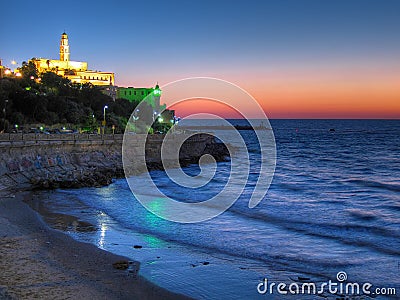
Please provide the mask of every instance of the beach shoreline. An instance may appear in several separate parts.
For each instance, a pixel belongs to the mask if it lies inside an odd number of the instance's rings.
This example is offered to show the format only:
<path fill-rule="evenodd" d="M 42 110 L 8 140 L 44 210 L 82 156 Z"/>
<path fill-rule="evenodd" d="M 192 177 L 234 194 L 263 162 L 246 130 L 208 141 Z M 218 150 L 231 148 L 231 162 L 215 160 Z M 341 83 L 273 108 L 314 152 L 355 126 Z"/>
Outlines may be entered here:
<path fill-rule="evenodd" d="M 120 261 L 127 262 L 128 258 L 105 251 L 93 245 L 77 241 L 63 232 L 51 228 L 43 221 L 42 217 L 24 202 L 33 196 L 31 191 L 13 191 L 8 189 L 1 191 L 0 210 L 0 267 L 2 271 L 0 275 L 0 299 L 29 299 L 33 298 L 48 299 L 63 299 L 68 298 L 79 299 L 188 299 L 188 297 L 173 293 L 159 287 L 148 281 L 137 273 L 140 267 L 138 262 L 130 262 L 129 270 L 121 270 L 114 268 L 113 264 Z"/>
<path fill-rule="evenodd" d="M 87 230 L 95 230 L 91 224 L 86 224 L 70 215 L 59 215 L 45 209 L 40 210 L 32 206 L 32 198 L 35 190 L 49 190 L 59 188 L 79 188 L 91 186 L 106 186 L 112 183 L 115 178 L 123 177 L 121 150 L 122 136 L 91 136 L 81 135 L 67 136 L 59 141 L 60 136 L 49 136 L 43 137 L 31 136 L 1 135 L 1 146 L 4 150 L 1 155 L 0 190 L 0 293 L 0 299 L 30 299 L 36 297 L 42 299 L 87 298 L 102 299 L 187 299 L 188 297 L 173 293 L 154 284 L 138 274 L 140 263 L 136 261 L 130 263 L 127 257 L 119 256 L 101 249 L 95 245 L 77 241 L 67 233 L 67 226 L 72 223 Z M 209 154 L 216 156 L 218 161 L 225 159 L 226 149 L 220 144 L 216 144 L 212 136 L 202 136 L 190 140 L 180 158 L 180 164 L 185 165 L 198 162 L 200 155 Z M 154 150 L 161 148 L 162 136 L 156 135 L 150 138 L 151 149 L 146 167 L 150 170 L 160 170 L 164 168 L 160 161 L 159 152 Z M 117 270 L 112 265 L 120 260 L 127 264 L 127 270 Z M 48 220 L 57 217 L 58 227 Z"/>

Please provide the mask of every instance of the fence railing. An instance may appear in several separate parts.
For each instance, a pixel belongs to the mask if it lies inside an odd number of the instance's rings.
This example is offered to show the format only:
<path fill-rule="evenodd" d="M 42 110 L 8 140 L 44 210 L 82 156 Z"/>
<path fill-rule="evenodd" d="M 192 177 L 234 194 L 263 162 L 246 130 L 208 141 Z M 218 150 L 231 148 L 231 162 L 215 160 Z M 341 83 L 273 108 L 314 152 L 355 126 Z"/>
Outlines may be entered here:
<path fill-rule="evenodd" d="M 87 141 L 96 140 L 123 140 L 123 134 L 103 134 L 105 135 L 99 134 L 40 134 L 30 133 L 26 134 L 20 133 L 2 133 L 0 136 L 0 142 L 26 141 L 80 141 L 89 140 Z"/>
<path fill-rule="evenodd" d="M 34 141 L 38 142 L 43 141 L 115 141 L 122 142 L 124 134 L 60 134 L 41 134 L 29 133 L 25 134 L 21 133 L 2 133 L 0 136 L 0 142 L 4 143 L 11 142 L 27 142 Z M 188 136 L 191 142 L 202 142 L 208 139 L 213 139 L 209 134 L 202 133 L 193 135 L 181 133 Z M 161 134 L 152 134 L 147 136 L 148 140 L 155 142 L 160 142 L 164 139 L 165 135 Z M 130 137 L 141 139 L 147 137 L 143 134 L 138 134 Z"/>

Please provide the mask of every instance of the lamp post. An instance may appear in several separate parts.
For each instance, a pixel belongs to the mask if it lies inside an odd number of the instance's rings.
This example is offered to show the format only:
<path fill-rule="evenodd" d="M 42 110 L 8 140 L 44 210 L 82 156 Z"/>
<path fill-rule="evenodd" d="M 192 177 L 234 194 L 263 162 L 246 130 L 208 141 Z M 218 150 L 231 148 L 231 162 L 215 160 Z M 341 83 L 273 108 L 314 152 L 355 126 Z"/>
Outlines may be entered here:
<path fill-rule="evenodd" d="M 134 132 L 137 133 L 137 125 L 136 121 L 139 119 L 138 114 L 140 110 L 139 109 L 135 109 L 133 117 L 134 123 Z"/>
<path fill-rule="evenodd" d="M 102 123 L 103 127 L 103 135 L 105 134 L 106 118 L 106 109 L 108 109 L 108 107 L 106 104 L 103 109 L 103 125 Z"/>

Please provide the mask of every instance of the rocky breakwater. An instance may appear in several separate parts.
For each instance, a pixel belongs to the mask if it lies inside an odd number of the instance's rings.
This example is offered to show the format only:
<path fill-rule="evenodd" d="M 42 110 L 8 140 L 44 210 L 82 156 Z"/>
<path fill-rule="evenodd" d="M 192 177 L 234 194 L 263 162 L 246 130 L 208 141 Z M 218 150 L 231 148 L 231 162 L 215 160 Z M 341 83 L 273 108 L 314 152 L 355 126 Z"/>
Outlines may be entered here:
<path fill-rule="evenodd" d="M 110 184 L 113 178 L 123 177 L 124 173 L 122 161 L 122 147 L 123 135 L 91 135 L 85 134 L 57 135 L 14 134 L 0 134 L 0 189 L 8 187 L 49 189 L 56 188 L 75 188 L 93 186 L 102 186 Z M 179 156 L 180 166 L 198 162 L 201 156 L 205 154 L 211 154 L 217 162 L 223 160 L 230 154 L 224 145 L 215 143 L 214 138 L 210 135 L 202 134 L 189 138 L 182 146 Z M 145 159 L 148 170 L 161 169 L 169 166 L 162 163 L 160 153 L 164 135 L 149 135 L 146 140 Z M 138 135 L 132 138 L 139 140 L 144 136 Z M 144 169 L 139 169 L 135 172 L 147 171 Z"/>
<path fill-rule="evenodd" d="M 215 137 L 209 134 L 199 133 L 190 136 L 186 134 L 178 134 L 174 135 L 165 143 L 163 135 L 157 135 L 151 136 L 151 140 L 147 138 L 146 145 L 146 156 L 145 158 L 147 169 L 152 170 L 161 170 L 168 168 L 184 167 L 193 164 L 198 164 L 201 157 L 205 155 L 209 155 L 213 157 L 215 161 L 225 161 L 229 156 L 229 150 L 224 144 L 215 142 Z M 178 147 L 180 151 L 176 151 Z"/>

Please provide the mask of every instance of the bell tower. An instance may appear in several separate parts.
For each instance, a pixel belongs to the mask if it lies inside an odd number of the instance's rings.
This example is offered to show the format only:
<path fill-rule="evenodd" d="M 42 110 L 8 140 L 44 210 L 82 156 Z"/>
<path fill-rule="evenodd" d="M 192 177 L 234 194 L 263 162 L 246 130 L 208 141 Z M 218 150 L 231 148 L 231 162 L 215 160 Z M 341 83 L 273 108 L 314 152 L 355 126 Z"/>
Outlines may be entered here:
<path fill-rule="evenodd" d="M 61 37 L 60 44 L 60 60 L 63 61 L 69 61 L 70 59 L 70 54 L 68 40 L 68 35 L 64 32 Z"/>

